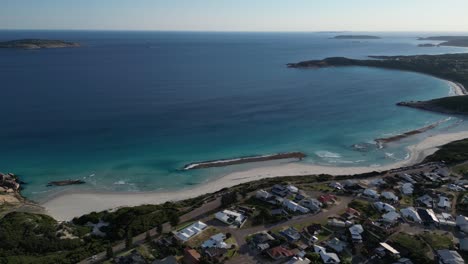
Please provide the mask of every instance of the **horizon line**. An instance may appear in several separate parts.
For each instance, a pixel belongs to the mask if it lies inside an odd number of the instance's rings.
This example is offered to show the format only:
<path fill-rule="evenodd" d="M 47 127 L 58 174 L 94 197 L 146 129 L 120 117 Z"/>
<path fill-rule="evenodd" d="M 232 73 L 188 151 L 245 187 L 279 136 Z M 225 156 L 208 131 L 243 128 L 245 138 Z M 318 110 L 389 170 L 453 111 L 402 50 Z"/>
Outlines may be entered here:
<path fill-rule="evenodd" d="M 0 31 L 98 31 L 131 32 L 173 32 L 214 33 L 338 33 L 353 32 L 392 33 L 422 33 L 426 32 L 428 33 L 445 32 L 449 33 L 452 32 L 467 33 L 468 35 L 468 30 L 452 30 L 442 31 L 434 30 L 436 31 L 424 30 L 383 30 L 379 31 L 373 30 L 312 30 L 308 31 L 302 30 L 290 30 L 286 31 L 278 30 L 182 30 L 176 29 L 172 30 L 156 29 L 85 29 L 87 28 L 79 29 L 43 29 L 23 28 L 19 29 L 5 28 L 0 28 Z"/>

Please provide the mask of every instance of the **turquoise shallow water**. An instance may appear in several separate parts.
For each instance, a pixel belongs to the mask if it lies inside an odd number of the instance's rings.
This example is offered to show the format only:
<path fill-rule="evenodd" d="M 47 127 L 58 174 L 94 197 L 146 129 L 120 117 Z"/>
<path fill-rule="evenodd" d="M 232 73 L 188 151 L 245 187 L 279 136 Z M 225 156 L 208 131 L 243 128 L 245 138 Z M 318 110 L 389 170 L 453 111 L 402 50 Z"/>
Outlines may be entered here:
<path fill-rule="evenodd" d="M 385 55 L 464 52 L 461 48 L 418 48 L 414 34 L 385 34 L 382 40 L 356 42 L 332 40 L 328 34 L 308 33 L 182 33 L 160 32 L 122 32 L 0 31 L 0 40 L 27 37 L 55 38 L 81 42 L 84 47 L 76 49 L 27 51 L 19 50 L 0 50 L 0 78 L 2 82 L 0 112 L 0 145 L 3 149 L 0 160 L 0 171 L 19 173 L 27 183 L 24 194 L 32 199 L 41 200 L 59 191 L 74 189 L 109 191 L 144 191 L 177 189 L 201 183 L 237 169 L 257 165 L 190 171 L 179 170 L 188 162 L 290 151 L 303 151 L 309 155 L 305 162 L 343 166 L 362 166 L 387 164 L 406 158 L 405 146 L 421 139 L 416 137 L 378 151 L 372 144 L 374 139 L 415 129 L 447 118 L 447 116 L 394 106 L 397 101 L 429 99 L 449 95 L 449 86 L 445 81 L 416 73 L 357 67 L 310 70 L 287 69 L 285 63 L 334 56 L 364 58 L 368 55 Z M 61 188 L 44 187 L 48 181 L 69 178 L 85 179 L 88 184 Z M 452 117 L 431 133 L 463 129 L 465 125 L 459 117 Z M 367 146 L 365 151 L 357 151 L 353 144 Z"/>

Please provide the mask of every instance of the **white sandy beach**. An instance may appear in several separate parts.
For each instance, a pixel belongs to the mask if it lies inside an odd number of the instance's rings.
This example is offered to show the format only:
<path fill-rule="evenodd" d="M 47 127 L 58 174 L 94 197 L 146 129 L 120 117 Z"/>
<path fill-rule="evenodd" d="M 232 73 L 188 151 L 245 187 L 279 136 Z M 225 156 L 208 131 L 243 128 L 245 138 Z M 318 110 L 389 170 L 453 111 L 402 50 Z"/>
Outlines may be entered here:
<path fill-rule="evenodd" d="M 291 163 L 287 164 L 256 168 L 232 173 L 211 182 L 197 186 L 188 190 L 169 192 L 122 193 L 99 193 L 95 192 L 83 193 L 65 193 L 51 199 L 41 204 L 51 216 L 59 220 L 69 220 L 74 217 L 94 211 L 99 211 L 124 206 L 134 206 L 144 204 L 156 204 L 168 201 L 175 201 L 195 197 L 204 194 L 217 191 L 223 188 L 233 186 L 238 184 L 270 177 L 321 174 L 321 173 L 333 175 L 349 175 L 363 173 L 373 171 L 381 171 L 411 165 L 420 162 L 427 156 L 435 152 L 438 147 L 447 143 L 461 139 L 468 138 L 468 132 L 457 132 L 459 133 L 442 134 L 429 137 L 417 144 L 409 147 L 410 157 L 409 159 L 389 165 L 378 167 L 344 167 L 322 166 L 300 163 Z"/>
<path fill-rule="evenodd" d="M 458 96 L 463 95 L 467 95 L 468 93 L 466 89 L 462 84 L 453 82 L 451 81 L 447 81 L 451 88 L 453 94 Z"/>

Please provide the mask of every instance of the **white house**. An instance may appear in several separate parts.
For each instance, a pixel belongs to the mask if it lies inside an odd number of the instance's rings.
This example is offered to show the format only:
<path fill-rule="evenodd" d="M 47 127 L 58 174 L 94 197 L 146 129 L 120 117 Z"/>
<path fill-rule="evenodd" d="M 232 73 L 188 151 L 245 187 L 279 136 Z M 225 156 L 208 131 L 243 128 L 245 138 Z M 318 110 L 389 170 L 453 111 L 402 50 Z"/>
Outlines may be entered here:
<path fill-rule="evenodd" d="M 385 191 L 386 192 L 382 192 L 381 196 L 388 200 L 390 200 L 396 202 L 399 200 L 398 198 L 393 192 Z"/>
<path fill-rule="evenodd" d="M 382 216 L 382 220 L 388 223 L 393 223 L 395 222 L 401 217 L 400 214 L 399 214 L 394 211 L 392 211 L 387 213 L 383 215 Z"/>
<path fill-rule="evenodd" d="M 229 210 L 225 210 L 218 212 L 217 212 L 214 217 L 222 222 L 232 226 L 240 227 L 244 224 L 247 219 L 247 217 L 240 213 L 234 211 Z"/>
<path fill-rule="evenodd" d="M 414 187 L 412 183 L 404 183 L 401 187 L 401 192 L 405 195 L 412 195 L 414 191 Z"/>
<path fill-rule="evenodd" d="M 256 198 L 260 199 L 265 200 L 269 199 L 271 197 L 273 197 L 271 196 L 273 195 L 268 192 L 262 189 L 256 192 Z"/>
<path fill-rule="evenodd" d="M 415 222 L 420 223 L 422 222 L 422 220 L 419 215 L 417 211 L 416 211 L 414 207 L 408 207 L 400 210 L 404 218 L 409 219 Z"/>
<path fill-rule="evenodd" d="M 298 193 L 299 189 L 296 187 L 292 185 L 289 185 L 285 188 L 288 190 L 290 191 L 288 192 L 294 193 Z"/>
<path fill-rule="evenodd" d="M 340 263 L 340 260 L 337 254 L 333 253 L 326 252 L 326 249 L 320 246 L 314 245 L 314 251 L 319 254 L 324 264 L 325 263 Z"/>
<path fill-rule="evenodd" d="M 344 227 L 352 225 L 352 223 L 348 221 L 345 222 L 340 220 L 336 218 L 331 218 L 329 219 L 328 220 L 328 225 L 336 227 Z"/>
<path fill-rule="evenodd" d="M 284 199 L 283 204 L 284 207 L 290 211 L 295 212 L 297 211 L 303 213 L 309 213 L 310 211 L 310 210 L 288 199 Z"/>
<path fill-rule="evenodd" d="M 396 211 L 396 210 L 392 205 L 385 203 L 379 201 L 379 202 L 374 203 L 374 205 L 377 209 L 378 210 L 381 212 L 387 212 Z"/>
<path fill-rule="evenodd" d="M 400 175 L 401 178 L 410 183 L 415 184 L 416 182 L 412 177 L 411 175 L 404 173 L 406 174 Z"/>
<path fill-rule="evenodd" d="M 191 238 L 203 232 L 207 227 L 208 226 L 204 223 L 200 221 L 196 222 L 187 227 L 186 227 L 179 231 L 175 233 L 175 235 L 176 237 L 184 242 L 188 241 Z"/>
<path fill-rule="evenodd" d="M 379 195 L 377 191 L 372 189 L 366 189 L 363 191 L 363 195 L 371 198 L 375 199 L 379 198 Z"/>
<path fill-rule="evenodd" d="M 207 240 L 202 243 L 201 247 L 204 248 L 228 248 L 228 245 L 224 242 L 226 238 L 226 237 L 223 233 L 219 233 L 215 235 L 214 235 Z"/>

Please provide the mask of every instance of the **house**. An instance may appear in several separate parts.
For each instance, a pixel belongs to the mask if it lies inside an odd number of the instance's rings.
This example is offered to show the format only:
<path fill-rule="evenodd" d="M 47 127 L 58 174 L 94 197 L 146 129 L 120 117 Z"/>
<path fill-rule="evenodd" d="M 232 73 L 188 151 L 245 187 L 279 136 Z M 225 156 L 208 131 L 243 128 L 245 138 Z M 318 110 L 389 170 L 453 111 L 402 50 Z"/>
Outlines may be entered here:
<path fill-rule="evenodd" d="M 416 211 L 414 207 L 409 207 L 405 208 L 400 210 L 400 211 L 404 218 L 408 219 L 417 223 L 421 223 L 422 221 L 422 220 L 419 215 L 417 211 Z"/>
<path fill-rule="evenodd" d="M 228 245 L 224 242 L 226 239 L 226 238 L 225 234 L 221 233 L 217 233 L 219 234 L 214 235 L 207 240 L 202 243 L 201 247 L 204 248 L 228 248 Z"/>
<path fill-rule="evenodd" d="M 406 174 L 399 175 L 400 177 L 401 178 L 406 181 L 410 183 L 415 184 L 416 182 L 411 175 L 404 173 Z"/>
<path fill-rule="evenodd" d="M 218 212 L 215 214 L 215 218 L 226 224 L 230 225 L 231 226 L 240 227 L 244 224 L 247 219 L 247 217 L 240 213 L 235 211 L 228 210 L 225 210 Z"/>
<path fill-rule="evenodd" d="M 459 229 L 463 232 L 468 233 L 468 217 L 461 215 L 460 215 L 456 217 L 456 224 Z"/>
<path fill-rule="evenodd" d="M 271 191 L 272 193 L 281 197 L 285 197 L 289 192 L 287 188 L 278 184 L 277 184 L 273 186 Z"/>
<path fill-rule="evenodd" d="M 414 191 L 414 187 L 412 183 L 404 183 L 401 187 L 401 192 L 405 195 L 412 195 Z"/>
<path fill-rule="evenodd" d="M 340 263 L 340 260 L 337 254 L 327 252 L 326 249 L 320 246 L 314 245 L 314 251 L 319 254 L 323 262 L 324 263 L 328 264 L 329 263 Z"/>
<path fill-rule="evenodd" d="M 362 241 L 362 235 L 361 235 L 364 231 L 362 225 L 358 224 L 352 226 L 348 229 L 351 235 L 351 236 L 353 243 L 361 243 Z"/>
<path fill-rule="evenodd" d="M 398 259 L 398 261 L 392 264 L 414 264 L 410 259 L 406 258 L 402 258 Z"/>
<path fill-rule="evenodd" d="M 281 234 L 285 237 L 290 241 L 296 241 L 300 239 L 301 238 L 301 234 L 294 228 L 292 227 L 290 227 L 286 229 L 282 231 L 281 230 Z"/>
<path fill-rule="evenodd" d="M 447 213 L 440 213 L 442 214 L 437 214 L 436 217 L 438 218 L 440 226 L 441 225 L 442 225 L 454 227 L 456 226 L 456 222 L 454 220 L 453 216 Z"/>
<path fill-rule="evenodd" d="M 183 263 L 186 264 L 196 264 L 200 263 L 201 255 L 196 250 L 188 248 L 185 248 L 184 250 Z"/>
<path fill-rule="evenodd" d="M 346 249 L 347 245 L 347 243 L 343 241 L 342 241 L 335 237 L 335 238 L 332 239 L 326 242 L 326 245 L 330 248 L 339 253 L 340 253 Z"/>
<path fill-rule="evenodd" d="M 388 244 L 384 242 L 381 242 L 380 245 L 385 251 L 393 257 L 396 258 L 400 258 L 400 254 L 399 251 L 398 251 Z"/>
<path fill-rule="evenodd" d="M 258 199 L 265 200 L 269 200 L 273 195 L 266 191 L 262 189 L 256 192 L 256 198 Z"/>
<path fill-rule="evenodd" d="M 341 190 L 343 189 L 343 185 L 341 183 L 337 182 L 333 182 L 329 184 L 329 187 L 337 190 Z"/>
<path fill-rule="evenodd" d="M 370 185 L 373 186 L 378 186 L 385 185 L 386 183 L 386 181 L 385 180 L 381 178 L 376 178 L 378 179 L 375 179 L 371 181 L 370 180 Z"/>
<path fill-rule="evenodd" d="M 454 184 L 449 184 L 448 187 L 449 190 L 458 192 L 462 192 L 466 191 L 466 189 L 458 185 Z"/>
<path fill-rule="evenodd" d="M 267 249 L 271 246 L 269 246 L 269 242 L 276 240 L 271 235 L 264 231 L 262 232 L 260 232 L 253 235 L 251 241 L 255 247 L 262 251 Z"/>
<path fill-rule="evenodd" d="M 308 264 L 312 262 L 309 259 L 305 258 L 297 257 L 293 257 L 293 258 L 286 262 L 284 263 L 287 264 Z"/>
<path fill-rule="evenodd" d="M 439 222 L 439 221 L 434 212 L 432 209 L 418 209 L 417 211 L 422 220 L 423 223 L 427 225 L 436 224 L 436 226 Z"/>
<path fill-rule="evenodd" d="M 401 218 L 400 214 L 399 214 L 394 211 L 392 211 L 387 213 L 383 215 L 382 216 L 382 220 L 385 222 L 389 223 L 393 223 L 397 221 Z"/>
<path fill-rule="evenodd" d="M 424 173 L 423 175 L 426 179 L 430 181 L 435 182 L 439 181 L 441 177 L 438 174 L 434 173 Z"/>
<path fill-rule="evenodd" d="M 277 260 L 283 259 L 294 256 L 295 255 L 294 252 L 282 246 L 278 246 L 267 250 L 267 253 L 272 259 Z"/>
<path fill-rule="evenodd" d="M 228 251 L 228 249 L 227 248 L 223 248 L 211 247 L 212 248 L 207 248 L 204 250 L 204 254 L 207 256 L 212 259 L 217 258 L 222 258 Z"/>
<path fill-rule="evenodd" d="M 301 205 L 309 209 L 313 212 L 317 212 L 321 210 L 321 208 L 323 205 L 321 202 L 316 199 L 312 198 L 308 198 L 301 201 L 300 204 Z"/>
<path fill-rule="evenodd" d="M 327 195 L 322 195 L 317 199 L 323 204 L 332 204 L 336 202 L 337 201 L 337 197 L 335 195 L 329 194 L 325 194 Z"/>
<path fill-rule="evenodd" d="M 273 209 L 270 211 L 271 215 L 283 215 L 287 213 L 283 210 L 285 209 L 279 208 L 275 209 Z"/>
<path fill-rule="evenodd" d="M 461 238 L 463 239 L 459 239 L 459 249 L 466 252 L 468 251 L 468 238 Z"/>
<path fill-rule="evenodd" d="M 360 217 L 360 215 L 361 215 L 359 211 L 353 208 L 349 208 L 351 207 L 347 208 L 346 212 L 342 215 L 343 217 L 349 220 L 351 219 Z"/>
<path fill-rule="evenodd" d="M 310 211 L 310 210 L 288 199 L 284 199 L 283 204 L 284 207 L 288 210 L 294 212 L 309 213 Z"/>
<path fill-rule="evenodd" d="M 399 199 L 393 192 L 387 191 L 383 192 L 382 192 L 381 196 L 385 198 L 387 200 L 394 202 L 398 202 Z"/>
<path fill-rule="evenodd" d="M 422 206 L 429 207 L 427 208 L 432 208 L 433 204 L 433 199 L 430 195 L 426 194 L 416 199 L 417 202 Z"/>
<path fill-rule="evenodd" d="M 296 187 L 292 185 L 289 185 L 285 188 L 291 193 L 298 193 L 299 189 Z"/>
<path fill-rule="evenodd" d="M 345 228 L 344 227 L 352 225 L 352 223 L 348 221 L 345 222 L 336 218 L 331 218 L 329 219 L 328 220 L 328 225 L 329 225 L 333 227 L 341 227 Z"/>
<path fill-rule="evenodd" d="M 204 231 L 207 227 L 208 226 L 204 223 L 200 221 L 198 221 L 185 228 L 175 233 L 175 237 L 179 239 L 184 242 L 188 241 L 191 238 L 199 234 Z"/>
<path fill-rule="evenodd" d="M 363 191 L 363 195 L 370 198 L 374 199 L 378 199 L 380 195 L 379 195 L 377 191 L 372 189 L 366 189 Z"/>
<path fill-rule="evenodd" d="M 437 254 L 439 261 L 440 264 L 463 264 L 465 263 L 463 259 L 458 252 L 453 250 L 444 249 L 442 250 L 437 250 Z"/>
<path fill-rule="evenodd" d="M 437 205 L 439 209 L 447 210 L 451 208 L 451 203 L 449 198 L 444 196 L 440 196 L 439 199 L 439 201 Z"/>
<path fill-rule="evenodd" d="M 387 212 L 396 211 L 396 210 L 392 205 L 385 203 L 379 201 L 379 202 L 374 203 L 374 205 L 378 211 L 383 212 Z"/>

